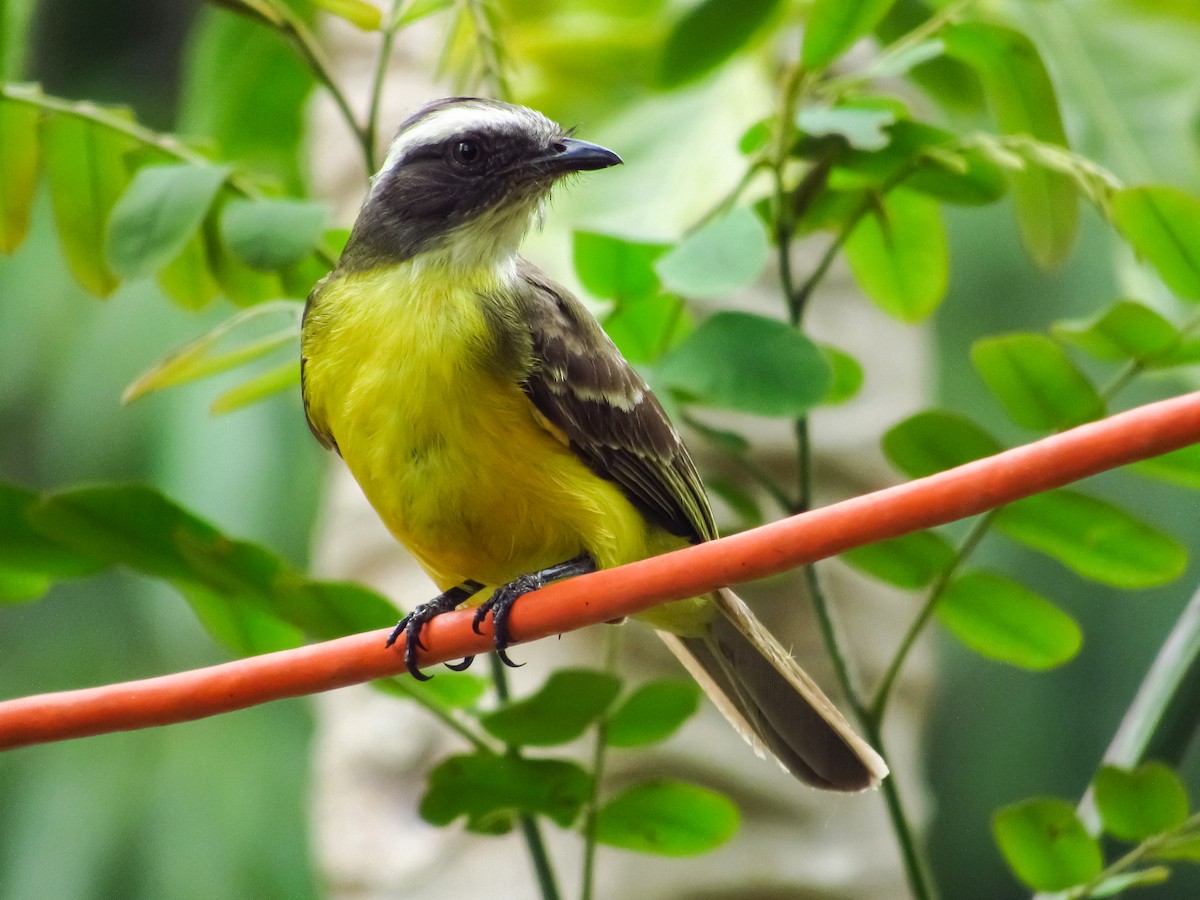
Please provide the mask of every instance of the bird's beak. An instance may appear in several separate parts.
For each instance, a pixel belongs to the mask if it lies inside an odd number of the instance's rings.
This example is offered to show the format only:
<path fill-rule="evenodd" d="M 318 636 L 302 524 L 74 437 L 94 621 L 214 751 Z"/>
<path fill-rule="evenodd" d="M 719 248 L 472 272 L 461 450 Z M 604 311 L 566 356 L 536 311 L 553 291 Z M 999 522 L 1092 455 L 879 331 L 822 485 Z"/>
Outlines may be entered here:
<path fill-rule="evenodd" d="M 619 155 L 599 145 L 572 138 L 565 138 L 555 143 L 545 156 L 540 157 L 538 161 L 540 167 L 551 169 L 555 174 L 596 170 L 618 165 L 623 162 Z"/>

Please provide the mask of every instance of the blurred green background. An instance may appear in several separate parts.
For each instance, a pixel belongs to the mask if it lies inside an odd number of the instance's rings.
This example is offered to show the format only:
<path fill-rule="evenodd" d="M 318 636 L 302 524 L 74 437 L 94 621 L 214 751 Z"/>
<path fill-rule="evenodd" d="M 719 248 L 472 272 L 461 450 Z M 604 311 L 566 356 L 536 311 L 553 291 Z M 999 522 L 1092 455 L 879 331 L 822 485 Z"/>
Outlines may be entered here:
<path fill-rule="evenodd" d="M 128 408 L 118 404 L 121 391 L 146 365 L 229 314 L 224 304 L 195 315 L 163 301 L 151 283 L 126 284 L 103 304 L 81 293 L 64 269 L 43 197 L 28 242 L 0 266 L 0 478 L 46 489 L 97 482 L 146 481 L 231 534 L 263 542 L 302 567 L 326 460 L 306 431 L 298 395 L 280 396 L 226 417 L 210 418 L 204 409 L 220 387 L 207 383 L 154 395 Z M 290 701 L 186 725 L 0 754 L 0 898 L 304 897 L 320 893 L 306 845 L 307 747 L 312 725 L 306 701 Z M 1086 644 L 1081 657 L 1055 673 L 1031 674 L 993 664 L 941 639 L 937 703 L 928 728 L 928 777 L 936 803 L 928 836 L 938 879 L 946 897 L 997 898 L 1022 895 L 993 847 L 988 822 L 995 807 L 1034 794 L 1080 795 L 1144 672 L 1200 576 L 1198 564 L 1170 587 L 1128 596 L 1081 581 L 1054 564 L 995 539 L 987 544 L 984 558 L 1021 571 L 1028 584 L 1058 600 L 1085 626 Z M 1066 5 L 1092 12 L 1063 21 L 1055 4 L 1003 3 L 1025 19 L 1056 77 L 1075 146 L 1130 181 L 1153 180 L 1199 189 L 1200 19 L 1190 4 L 1112 2 Z M 6 608 L 0 621 L 0 696 L 9 697 L 159 674 L 225 660 L 182 602 L 164 586 L 113 574 L 57 587 L 40 603 Z M 1026 327 L 1034 329 L 1123 295 L 1113 260 L 1126 251 L 1091 217 L 1068 266 L 1052 275 L 1038 274 L 1020 247 L 1007 203 L 979 210 L 950 210 L 953 279 L 948 300 L 934 321 L 939 393 L 1016 442 L 1028 438 L 1006 422 L 969 367 L 965 349 L 976 336 Z M 24 73 L 55 95 L 129 104 L 153 128 L 175 129 L 189 32 L 200 5 L 169 0 L 54 0 L 38 3 L 24 51 Z M 1200 558 L 1200 519 L 1194 495 L 1113 475 L 1097 482 L 1180 537 Z M 588 76 L 589 52 L 633 81 L 646 75 L 602 40 L 558 58 L 528 31 L 529 51 L 564 72 L 561 80 L 527 98 L 550 111 Z M 589 81 L 587 101 L 600 110 L 638 93 L 639 85 L 601 76 Z M 1200 880 L 1178 879 L 1145 897 L 1200 897 Z M 1193 757 L 1187 770 L 1194 797 L 1200 794 L 1200 769 Z M 8 26 L 21 18 L 18 4 L 2 5 Z M 527 3 L 520 14 L 532 21 L 548 6 Z M 202 103 L 194 102 L 183 120 L 203 121 Z M 603 26 L 602 3 L 580 3 Z"/>

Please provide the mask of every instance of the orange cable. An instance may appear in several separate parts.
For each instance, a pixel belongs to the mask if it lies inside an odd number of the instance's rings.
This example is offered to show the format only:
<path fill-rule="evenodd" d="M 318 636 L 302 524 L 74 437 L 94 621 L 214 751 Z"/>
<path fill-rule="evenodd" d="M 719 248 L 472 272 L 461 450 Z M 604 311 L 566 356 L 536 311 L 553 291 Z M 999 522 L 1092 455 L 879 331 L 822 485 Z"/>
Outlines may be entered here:
<path fill-rule="evenodd" d="M 945 472 L 841 502 L 742 533 L 628 565 L 554 584 L 527 596 L 515 605 L 510 622 L 514 644 L 632 615 L 662 602 L 703 594 L 715 588 L 768 576 L 867 544 L 967 517 L 1132 462 L 1200 442 L 1200 391 L 1136 408 Z M 0 702 L 0 749 L 193 720 L 279 699 L 313 693 L 403 673 L 403 640 L 385 650 L 386 629 L 151 679 Z M 487 623 L 482 637 L 471 632 L 471 610 L 439 615 L 421 635 L 428 649 L 418 655 L 423 666 L 486 652 L 492 647 Z"/>

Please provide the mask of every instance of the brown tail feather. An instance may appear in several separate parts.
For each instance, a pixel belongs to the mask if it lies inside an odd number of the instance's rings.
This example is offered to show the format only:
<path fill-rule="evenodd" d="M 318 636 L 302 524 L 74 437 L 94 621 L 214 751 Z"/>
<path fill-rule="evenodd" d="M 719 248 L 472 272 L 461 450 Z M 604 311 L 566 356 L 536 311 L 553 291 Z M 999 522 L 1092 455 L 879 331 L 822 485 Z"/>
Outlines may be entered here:
<path fill-rule="evenodd" d="M 713 596 L 724 615 L 715 619 L 704 637 L 683 638 L 660 631 L 661 637 L 708 694 L 723 714 L 761 756 L 767 751 L 800 780 L 819 788 L 842 791 L 859 791 L 876 785 L 889 771 L 882 758 L 856 734 L 839 711 L 734 593 L 724 589 Z"/>

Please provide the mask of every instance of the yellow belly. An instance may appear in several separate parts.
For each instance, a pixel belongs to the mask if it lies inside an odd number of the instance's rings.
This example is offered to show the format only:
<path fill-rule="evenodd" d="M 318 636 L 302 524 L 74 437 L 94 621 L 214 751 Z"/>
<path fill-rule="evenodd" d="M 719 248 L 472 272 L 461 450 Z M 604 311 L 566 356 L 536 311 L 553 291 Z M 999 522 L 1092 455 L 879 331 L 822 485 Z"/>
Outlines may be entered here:
<path fill-rule="evenodd" d="M 573 452 L 541 424 L 518 382 L 519 373 L 493 371 L 488 362 L 488 333 L 473 291 L 413 292 L 412 277 L 401 272 L 348 275 L 328 286 L 305 327 L 306 396 L 311 412 L 330 431 L 349 469 L 390 531 L 406 545 L 443 590 L 470 578 L 493 586 L 587 552 L 604 568 L 660 552 L 664 533 L 648 524 L 615 484 L 594 474 Z"/>

